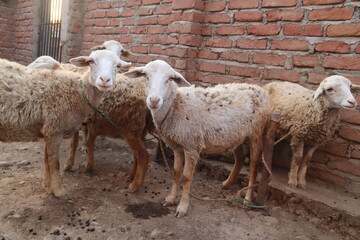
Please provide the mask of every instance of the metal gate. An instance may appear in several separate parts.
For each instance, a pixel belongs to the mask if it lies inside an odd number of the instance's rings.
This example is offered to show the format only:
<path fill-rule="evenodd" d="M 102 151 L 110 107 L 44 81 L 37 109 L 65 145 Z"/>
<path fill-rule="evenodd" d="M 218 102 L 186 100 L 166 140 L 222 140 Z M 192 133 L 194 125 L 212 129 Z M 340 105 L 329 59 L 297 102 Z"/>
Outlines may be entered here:
<path fill-rule="evenodd" d="M 46 55 L 50 56 L 59 61 L 61 61 L 60 32 L 61 34 L 61 18 L 62 0 L 41 0 L 40 20 L 39 31 L 38 52 L 38 56 Z"/>

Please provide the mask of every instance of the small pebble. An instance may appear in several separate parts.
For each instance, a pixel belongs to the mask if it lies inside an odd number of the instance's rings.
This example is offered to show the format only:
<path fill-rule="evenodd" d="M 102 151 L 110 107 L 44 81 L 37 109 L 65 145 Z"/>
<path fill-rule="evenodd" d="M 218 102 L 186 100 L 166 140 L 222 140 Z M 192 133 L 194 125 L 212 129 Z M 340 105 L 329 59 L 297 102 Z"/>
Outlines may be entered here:
<path fill-rule="evenodd" d="M 71 240 L 71 237 L 67 237 L 63 240 Z"/>
<path fill-rule="evenodd" d="M 37 233 L 35 232 L 32 233 L 33 235 L 37 235 Z"/>
<path fill-rule="evenodd" d="M 37 220 L 38 218 L 38 220 L 42 220 L 42 216 L 40 216 L 42 215 L 38 216 Z"/>
<path fill-rule="evenodd" d="M 33 233 L 33 229 L 29 229 L 30 234 L 32 231 Z"/>

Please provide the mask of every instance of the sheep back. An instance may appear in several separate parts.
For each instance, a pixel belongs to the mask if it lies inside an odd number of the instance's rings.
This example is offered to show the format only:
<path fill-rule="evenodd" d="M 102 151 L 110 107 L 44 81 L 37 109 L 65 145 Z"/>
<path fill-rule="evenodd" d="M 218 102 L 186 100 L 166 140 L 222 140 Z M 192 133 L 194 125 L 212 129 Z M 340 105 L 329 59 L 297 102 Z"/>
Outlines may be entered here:
<path fill-rule="evenodd" d="M 252 134 L 253 130 L 260 127 L 269 114 L 270 110 L 269 98 L 265 91 L 261 88 L 255 85 L 243 84 L 225 84 L 207 88 L 186 87 L 178 88 L 172 106 L 169 110 L 168 116 L 163 122 L 160 129 L 162 136 L 175 148 L 179 145 L 186 149 L 197 149 L 206 153 L 217 153 L 231 151 L 243 142 L 246 137 Z"/>
<path fill-rule="evenodd" d="M 67 128 L 67 126 L 80 126 L 82 121 L 88 113 L 82 110 L 88 108 L 81 97 L 79 81 L 81 79 L 79 75 L 68 72 L 58 70 L 36 69 L 27 68 L 19 64 L 2 59 L 0 59 L 0 70 L 1 74 L 0 85 L 0 140 L 9 142 L 14 141 L 31 141 L 42 137 L 46 135 L 49 136 L 55 133 L 63 132 L 64 136 L 76 130 Z"/>

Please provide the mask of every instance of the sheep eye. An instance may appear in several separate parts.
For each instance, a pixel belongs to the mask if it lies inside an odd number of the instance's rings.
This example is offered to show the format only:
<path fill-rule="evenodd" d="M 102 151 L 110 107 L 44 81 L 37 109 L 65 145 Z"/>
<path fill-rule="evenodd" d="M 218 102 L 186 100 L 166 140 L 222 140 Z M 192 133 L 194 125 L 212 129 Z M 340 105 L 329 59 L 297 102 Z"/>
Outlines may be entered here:
<path fill-rule="evenodd" d="M 121 64 L 117 64 L 116 66 L 117 68 L 121 68 Z"/>
<path fill-rule="evenodd" d="M 89 59 L 88 62 L 90 64 L 94 64 L 96 62 L 92 59 Z"/>
<path fill-rule="evenodd" d="M 326 89 L 327 92 L 331 92 L 335 89 L 331 88 Z"/>

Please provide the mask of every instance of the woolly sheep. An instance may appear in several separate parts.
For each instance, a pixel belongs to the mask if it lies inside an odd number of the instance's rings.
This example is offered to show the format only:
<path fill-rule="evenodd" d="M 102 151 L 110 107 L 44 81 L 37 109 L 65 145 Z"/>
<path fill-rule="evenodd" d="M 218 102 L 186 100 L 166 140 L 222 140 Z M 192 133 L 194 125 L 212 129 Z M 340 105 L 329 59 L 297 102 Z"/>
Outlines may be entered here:
<path fill-rule="evenodd" d="M 269 93 L 271 105 L 273 110 L 280 111 L 281 118 L 277 135 L 279 137 L 283 136 L 290 131 L 290 141 L 292 152 L 291 168 L 289 174 L 288 184 L 292 187 L 296 187 L 305 188 L 306 184 L 305 176 L 307 171 L 308 163 L 311 159 L 315 150 L 320 146 L 331 140 L 339 123 L 339 112 L 340 108 L 354 110 L 357 104 L 351 93 L 351 81 L 344 77 L 336 75 L 326 78 L 322 81 L 316 91 L 309 90 L 297 84 L 286 82 L 273 82 L 265 85 L 264 89 Z"/>
<path fill-rule="evenodd" d="M 62 138 L 72 136 L 80 127 L 84 119 L 93 111 L 84 100 L 82 90 L 83 89 L 92 106 L 97 106 L 103 93 L 111 88 L 121 61 L 114 53 L 106 50 L 94 51 L 89 57 L 78 57 L 71 60 L 73 64 L 80 66 L 90 66 L 90 70 L 87 74 L 82 76 L 66 71 L 28 68 L 19 64 L 2 59 L 0 59 L 0 70 L 1 74 L 0 85 L 0 141 L 6 142 L 31 141 L 41 138 L 45 141 L 44 161 L 45 165 L 44 172 L 43 187 L 55 196 L 62 198 L 66 197 L 65 191 L 60 182 L 59 167 L 59 148 Z"/>
<path fill-rule="evenodd" d="M 176 211 L 176 217 L 184 216 L 187 212 L 189 204 L 189 194 L 191 182 L 200 153 L 217 153 L 227 151 L 238 151 L 245 138 L 249 137 L 251 156 L 249 186 L 253 185 L 256 179 L 256 168 L 262 153 L 262 135 L 270 113 L 270 105 L 268 96 L 264 90 L 258 86 L 246 84 L 226 84 L 208 88 L 184 87 L 177 87 L 177 84 L 189 86 L 188 82 L 166 62 L 159 60 L 155 60 L 142 67 L 135 68 L 124 74 L 130 77 L 146 76 L 148 78 L 146 103 L 151 112 L 155 126 L 162 138 L 174 150 L 174 177 L 170 194 L 166 197 L 164 205 L 174 204 L 177 196 L 177 189 L 182 163 L 185 159 L 183 174 L 183 188 L 181 200 Z M 235 178 L 234 173 L 239 166 L 239 159 L 236 159 L 234 167 L 225 184 L 232 182 Z M 251 201 L 253 193 L 250 186 L 246 194 L 246 199 Z"/>
<path fill-rule="evenodd" d="M 147 132 L 152 132 L 154 128 L 150 112 L 145 103 L 146 94 L 145 93 L 145 78 L 130 80 L 121 74 L 117 74 L 116 80 L 112 89 L 104 94 L 102 100 L 97 108 L 102 112 L 113 122 L 120 128 L 117 128 L 99 114 L 95 112 L 85 119 L 83 128 L 84 134 L 84 141 L 83 146 L 88 152 L 85 168 L 90 171 L 94 166 L 94 149 L 97 136 L 117 137 L 122 136 L 132 150 L 134 155 L 134 163 L 130 175 L 132 182 L 129 186 L 129 191 L 134 191 L 143 184 L 149 161 L 149 155 L 145 147 L 144 141 L 144 137 Z M 78 131 L 74 136 L 71 142 L 71 148 L 68 159 L 64 166 L 64 170 L 69 170 L 73 167 L 78 143 Z M 45 58 L 43 62 L 48 63 L 41 65 L 32 65 L 35 67 L 47 67 L 53 70 L 53 66 L 59 64 L 64 66 L 53 59 Z M 66 64 L 64 68 L 77 72 L 80 70 L 74 68 L 70 68 Z"/>

